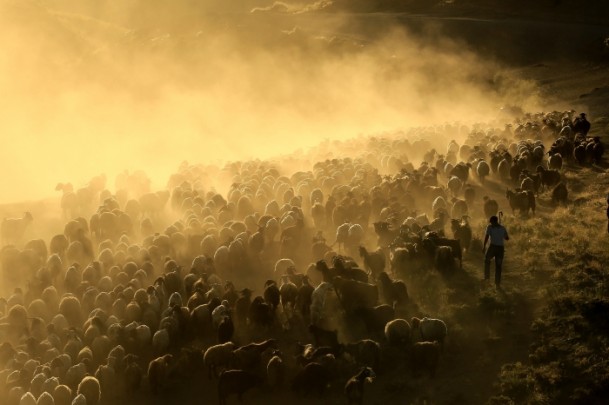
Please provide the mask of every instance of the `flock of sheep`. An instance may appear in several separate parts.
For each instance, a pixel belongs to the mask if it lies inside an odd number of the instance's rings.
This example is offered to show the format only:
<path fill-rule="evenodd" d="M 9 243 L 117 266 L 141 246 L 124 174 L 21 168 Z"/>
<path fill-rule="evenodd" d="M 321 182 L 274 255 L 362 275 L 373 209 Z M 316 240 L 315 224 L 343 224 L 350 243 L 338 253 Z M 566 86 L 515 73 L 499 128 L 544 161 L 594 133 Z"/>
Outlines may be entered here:
<path fill-rule="evenodd" d="M 0 302 L 0 395 L 8 405 L 96 405 L 141 394 L 161 396 L 177 392 L 181 383 L 200 375 L 215 381 L 220 404 L 255 387 L 275 391 L 287 390 L 298 396 L 321 395 L 331 386 L 342 386 L 348 403 L 363 403 L 365 385 L 377 376 L 405 366 L 418 378 L 434 378 L 451 335 L 445 322 L 426 312 L 406 285 L 421 272 L 437 271 L 446 276 L 459 272 L 467 251 L 481 248 L 480 239 L 473 236 L 471 224 L 508 208 L 524 216 L 535 212 L 537 197 L 547 191 L 554 204 L 568 204 L 568 189 L 563 173 L 565 164 L 596 164 L 605 151 L 599 139 L 586 137 L 590 127 L 584 116 L 568 111 L 524 116 L 516 128 L 454 125 L 419 129 L 395 138 L 376 137 L 338 146 L 348 157 L 331 157 L 332 144 L 321 145 L 309 170 L 290 172 L 280 164 L 264 161 L 234 162 L 221 168 L 183 163 L 170 179 L 166 190 L 153 192 L 144 172 L 123 173 L 117 177 L 115 192 L 108 191 L 104 175 L 75 190 L 71 184 L 58 184 L 65 230 L 48 240 L 26 238 L 34 218 L 28 211 L 20 218 L 3 219 L 0 229 L 3 246 L 0 253 L 3 285 L 15 290 Z M 225 179 L 230 186 L 224 195 L 209 187 L 217 179 Z M 489 198 L 492 188 L 506 191 L 506 200 Z M 459 136 L 466 139 L 462 144 L 452 140 L 441 150 L 441 142 Z"/>

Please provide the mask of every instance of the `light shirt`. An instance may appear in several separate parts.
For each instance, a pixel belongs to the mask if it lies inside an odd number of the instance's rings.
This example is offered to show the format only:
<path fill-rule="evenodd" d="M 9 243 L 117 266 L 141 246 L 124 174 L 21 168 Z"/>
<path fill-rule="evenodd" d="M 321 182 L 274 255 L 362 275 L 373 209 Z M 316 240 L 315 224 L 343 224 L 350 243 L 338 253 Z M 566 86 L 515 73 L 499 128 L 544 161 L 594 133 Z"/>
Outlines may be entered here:
<path fill-rule="evenodd" d="M 504 246 L 504 239 L 508 236 L 507 231 L 504 227 L 498 224 L 494 226 L 489 224 L 486 229 L 486 235 L 490 237 L 490 244 L 498 246 Z"/>

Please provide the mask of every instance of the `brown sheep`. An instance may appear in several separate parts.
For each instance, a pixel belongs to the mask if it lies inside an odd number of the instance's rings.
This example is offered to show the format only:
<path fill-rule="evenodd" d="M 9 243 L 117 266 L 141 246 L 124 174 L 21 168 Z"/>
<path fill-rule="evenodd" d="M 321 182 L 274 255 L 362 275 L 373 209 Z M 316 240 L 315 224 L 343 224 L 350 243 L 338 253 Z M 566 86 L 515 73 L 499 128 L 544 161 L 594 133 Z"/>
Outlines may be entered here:
<path fill-rule="evenodd" d="M 168 354 L 150 361 L 147 374 L 150 387 L 153 394 L 156 394 L 166 386 L 170 370 L 170 366 L 173 362 L 173 356 Z"/>
<path fill-rule="evenodd" d="M 371 383 L 376 376 L 375 372 L 369 367 L 363 367 L 359 372 L 348 380 L 345 386 L 344 391 L 347 398 L 347 404 L 363 404 L 364 390 L 364 385 L 367 381 Z"/>

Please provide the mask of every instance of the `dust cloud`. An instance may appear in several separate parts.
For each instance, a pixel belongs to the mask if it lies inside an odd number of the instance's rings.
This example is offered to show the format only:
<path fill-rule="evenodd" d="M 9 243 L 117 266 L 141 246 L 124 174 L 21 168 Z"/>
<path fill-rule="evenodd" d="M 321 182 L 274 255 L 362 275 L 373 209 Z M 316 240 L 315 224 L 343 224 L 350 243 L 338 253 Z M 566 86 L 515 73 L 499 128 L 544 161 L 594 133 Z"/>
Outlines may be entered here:
<path fill-rule="evenodd" d="M 152 178 L 154 188 L 161 188 L 181 161 L 217 163 L 227 160 L 268 157 L 312 146 L 325 139 L 342 139 L 400 128 L 493 119 L 501 105 L 515 103 L 531 109 L 538 102 L 533 85 L 504 73 L 497 64 L 477 54 L 465 44 L 443 36 L 439 28 L 431 26 L 424 35 L 410 33 L 406 27 L 393 24 L 369 32 L 365 24 L 346 15 L 306 13 L 306 6 L 274 7 L 270 4 L 239 2 L 224 7 L 220 2 L 102 1 L 32 1 L 0 0 L 0 138 L 0 160 L 2 203 L 56 196 L 55 183 L 70 181 L 77 186 L 96 174 L 106 173 L 112 191 L 114 177 L 119 171 L 142 169 Z"/>

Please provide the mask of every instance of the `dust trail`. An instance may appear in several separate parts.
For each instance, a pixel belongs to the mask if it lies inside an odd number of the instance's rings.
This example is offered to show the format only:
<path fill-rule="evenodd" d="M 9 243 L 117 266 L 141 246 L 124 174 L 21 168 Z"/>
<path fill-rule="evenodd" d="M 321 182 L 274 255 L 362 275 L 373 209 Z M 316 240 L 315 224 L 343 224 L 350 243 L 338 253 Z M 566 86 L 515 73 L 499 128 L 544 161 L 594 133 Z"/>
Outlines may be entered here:
<path fill-rule="evenodd" d="M 391 27 L 373 35 L 364 30 L 353 36 L 349 17 L 319 18 L 314 14 L 249 13 L 255 4 L 243 3 L 243 14 L 213 2 L 182 2 L 161 8 L 135 1 L 104 7 L 87 2 L 80 4 L 65 1 L 59 3 L 0 1 L 0 75 L 1 109 L 0 132 L 4 145 L 0 153 L 3 202 L 52 196 L 55 183 L 68 180 L 80 185 L 93 175 L 106 172 L 112 190 L 114 175 L 124 169 L 144 169 L 158 188 L 164 186 L 168 177 L 182 160 L 209 162 L 253 158 L 264 158 L 314 145 L 324 139 L 340 139 L 387 130 L 457 121 L 468 122 L 492 118 L 502 104 L 513 102 L 535 109 L 537 101 L 533 85 L 501 73 L 500 67 L 430 28 L 426 35 L 409 33 L 404 27 Z"/>

